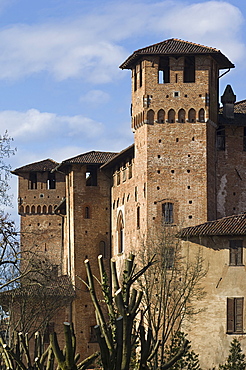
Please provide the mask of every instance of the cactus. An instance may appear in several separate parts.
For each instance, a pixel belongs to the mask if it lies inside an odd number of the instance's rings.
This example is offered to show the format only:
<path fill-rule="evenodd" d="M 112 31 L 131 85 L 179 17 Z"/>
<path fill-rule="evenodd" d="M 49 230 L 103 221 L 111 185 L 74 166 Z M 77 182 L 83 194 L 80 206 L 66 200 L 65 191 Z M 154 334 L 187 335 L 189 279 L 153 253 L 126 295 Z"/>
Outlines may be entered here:
<path fill-rule="evenodd" d="M 101 352 L 101 358 L 104 370 L 129 370 L 131 361 L 134 356 L 137 344 L 141 346 L 140 352 L 139 369 L 147 368 L 148 357 L 157 349 L 154 345 L 150 327 L 148 330 L 147 340 L 145 340 L 146 333 L 146 329 L 142 322 L 143 317 L 137 320 L 137 315 L 141 313 L 140 306 L 142 300 L 143 292 L 138 290 L 134 286 L 138 279 L 148 268 L 154 264 L 154 257 L 139 271 L 135 273 L 136 265 L 134 262 L 135 257 L 132 253 L 126 261 L 121 284 L 117 274 L 116 261 L 111 258 L 111 278 L 109 279 L 104 267 L 102 255 L 98 257 L 101 289 L 107 309 L 108 323 L 105 317 L 101 304 L 97 296 L 94 284 L 94 280 L 88 258 L 85 262 L 88 280 L 88 287 L 95 310 L 97 322 L 95 329 Z"/>
<path fill-rule="evenodd" d="M 34 352 L 33 360 L 30 352 L 28 336 L 21 333 L 15 333 L 14 345 L 14 349 L 9 348 L 3 341 L 0 336 L 0 354 L 6 370 L 52 370 L 56 369 L 55 360 L 57 361 L 59 370 L 84 370 L 90 366 L 99 355 L 98 351 L 78 364 L 79 356 L 76 352 L 76 340 L 73 328 L 73 325 L 66 322 L 64 324 L 65 346 L 64 350 L 62 352 L 58 343 L 56 333 L 52 333 L 50 336 L 50 344 L 46 350 L 43 348 L 41 335 L 38 331 L 35 335 Z"/>

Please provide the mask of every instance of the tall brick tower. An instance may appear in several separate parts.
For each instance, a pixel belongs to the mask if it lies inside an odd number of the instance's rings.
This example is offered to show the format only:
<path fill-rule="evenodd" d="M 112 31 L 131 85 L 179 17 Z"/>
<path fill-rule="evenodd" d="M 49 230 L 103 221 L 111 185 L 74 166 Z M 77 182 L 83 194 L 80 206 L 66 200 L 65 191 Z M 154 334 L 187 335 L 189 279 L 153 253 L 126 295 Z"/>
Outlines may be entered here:
<path fill-rule="evenodd" d="M 132 70 L 132 128 L 135 135 L 135 151 L 134 168 L 135 186 L 138 196 L 138 213 L 136 217 L 140 218 L 142 235 L 145 235 L 152 225 L 161 221 L 168 225 L 189 226 L 215 219 L 216 215 L 216 183 L 215 179 L 216 153 L 216 134 L 218 110 L 218 86 L 219 70 L 235 67 L 219 50 L 176 39 L 170 39 L 136 51 L 119 67 Z"/>

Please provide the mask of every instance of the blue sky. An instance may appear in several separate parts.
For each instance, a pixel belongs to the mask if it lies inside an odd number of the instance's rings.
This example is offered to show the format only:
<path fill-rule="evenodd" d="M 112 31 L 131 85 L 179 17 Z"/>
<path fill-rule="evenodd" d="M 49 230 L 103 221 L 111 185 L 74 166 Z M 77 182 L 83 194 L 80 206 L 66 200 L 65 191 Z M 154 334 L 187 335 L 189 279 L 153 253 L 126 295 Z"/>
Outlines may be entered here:
<path fill-rule="evenodd" d="M 11 162 L 13 168 L 47 158 L 61 161 L 72 156 L 91 150 L 119 151 L 133 142 L 133 138 L 130 128 L 130 72 L 117 67 L 135 50 L 173 37 L 214 47 L 221 50 L 236 65 L 235 69 L 221 79 L 220 93 L 229 82 L 240 101 L 246 98 L 245 84 L 246 80 L 246 39 L 245 35 L 246 1 L 224 1 L 179 1 L 128 0 L 122 1 L 94 0 L 0 0 L 0 133 L 4 133 L 6 129 L 14 139 L 14 145 L 18 150 Z M 11 184 L 15 205 L 17 196 L 16 189 L 17 178 L 13 177 Z M 10 211 L 15 218 L 16 208 Z"/>

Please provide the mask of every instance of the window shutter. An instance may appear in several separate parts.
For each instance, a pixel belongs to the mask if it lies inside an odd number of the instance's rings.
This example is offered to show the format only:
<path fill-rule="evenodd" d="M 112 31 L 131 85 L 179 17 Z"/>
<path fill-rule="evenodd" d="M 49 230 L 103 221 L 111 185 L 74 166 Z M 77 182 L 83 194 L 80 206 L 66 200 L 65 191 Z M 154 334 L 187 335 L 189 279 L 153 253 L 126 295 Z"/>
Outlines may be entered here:
<path fill-rule="evenodd" d="M 227 298 L 227 333 L 233 333 L 234 331 L 234 298 Z"/>
<path fill-rule="evenodd" d="M 243 298 L 235 298 L 235 332 L 243 332 Z"/>
<path fill-rule="evenodd" d="M 229 260 L 230 265 L 236 265 L 236 250 L 237 252 L 236 248 L 232 247 L 230 247 L 230 262 Z"/>

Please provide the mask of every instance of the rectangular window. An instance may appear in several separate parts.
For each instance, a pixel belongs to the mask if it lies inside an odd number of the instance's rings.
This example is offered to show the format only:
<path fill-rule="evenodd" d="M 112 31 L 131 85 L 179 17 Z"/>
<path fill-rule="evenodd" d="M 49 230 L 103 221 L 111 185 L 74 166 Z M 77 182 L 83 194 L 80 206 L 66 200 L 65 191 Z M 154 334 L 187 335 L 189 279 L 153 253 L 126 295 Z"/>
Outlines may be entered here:
<path fill-rule="evenodd" d="M 37 173 L 35 172 L 30 172 L 29 175 L 28 189 L 37 189 Z"/>
<path fill-rule="evenodd" d="M 244 127 L 243 143 L 243 151 L 246 151 L 246 127 Z"/>
<path fill-rule="evenodd" d="M 86 171 L 86 186 L 97 186 L 97 166 L 93 165 L 88 165 Z"/>
<path fill-rule="evenodd" d="M 97 337 L 95 329 L 95 326 L 94 325 L 90 327 L 90 338 L 89 342 L 92 343 L 96 343 L 97 341 Z"/>
<path fill-rule="evenodd" d="M 170 72 L 169 57 L 161 57 L 159 63 L 159 67 L 158 82 L 159 84 L 170 83 Z"/>
<path fill-rule="evenodd" d="M 54 333 L 54 322 L 49 322 L 51 323 L 48 323 L 45 329 L 44 336 L 44 342 L 45 344 L 50 343 L 50 334 Z"/>
<path fill-rule="evenodd" d="M 55 173 L 50 173 L 48 174 L 47 185 L 47 189 L 56 189 L 56 178 Z"/>
<path fill-rule="evenodd" d="M 243 241 L 241 240 L 230 240 L 229 251 L 230 251 L 229 264 L 233 266 L 243 265 Z"/>
<path fill-rule="evenodd" d="M 225 149 L 225 128 L 221 126 L 217 131 L 216 144 L 217 150 L 219 150 L 224 151 Z"/>
<path fill-rule="evenodd" d="M 169 224 L 173 223 L 173 203 L 167 202 L 162 204 L 162 212 L 163 220 L 164 224 Z"/>
<path fill-rule="evenodd" d="M 190 57 L 185 57 L 184 70 L 184 83 L 194 83 L 195 81 L 195 57 L 193 56 L 188 56 Z"/>
<path fill-rule="evenodd" d="M 243 333 L 243 313 L 244 299 L 243 297 L 241 298 L 227 298 L 227 333 Z"/>

